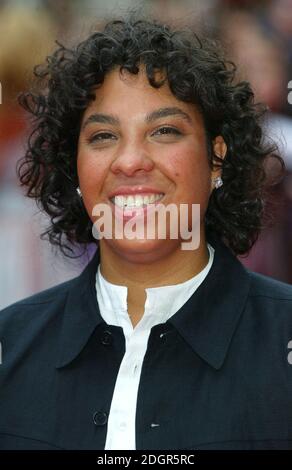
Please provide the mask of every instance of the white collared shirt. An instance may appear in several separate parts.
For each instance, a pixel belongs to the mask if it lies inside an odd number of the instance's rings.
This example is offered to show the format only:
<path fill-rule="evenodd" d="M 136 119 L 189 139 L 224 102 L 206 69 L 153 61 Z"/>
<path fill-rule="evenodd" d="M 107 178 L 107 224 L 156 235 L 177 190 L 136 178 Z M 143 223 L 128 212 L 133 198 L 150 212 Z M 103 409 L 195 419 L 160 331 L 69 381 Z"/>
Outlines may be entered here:
<path fill-rule="evenodd" d="M 136 450 L 135 433 L 136 403 L 142 365 L 151 328 L 155 325 L 164 323 L 183 306 L 203 281 L 207 275 L 212 265 L 214 257 L 214 248 L 208 243 L 209 255 L 209 261 L 203 270 L 192 278 L 180 284 L 150 288 L 146 288 L 146 299 L 144 313 L 138 324 L 133 328 L 127 309 L 127 287 L 113 284 L 107 281 L 102 275 L 98 266 L 96 278 L 96 285 L 97 299 L 101 316 L 107 324 L 122 327 L 125 337 L 126 344 L 125 353 L 121 362 L 114 389 L 107 426 L 107 432 L 105 450 Z"/>

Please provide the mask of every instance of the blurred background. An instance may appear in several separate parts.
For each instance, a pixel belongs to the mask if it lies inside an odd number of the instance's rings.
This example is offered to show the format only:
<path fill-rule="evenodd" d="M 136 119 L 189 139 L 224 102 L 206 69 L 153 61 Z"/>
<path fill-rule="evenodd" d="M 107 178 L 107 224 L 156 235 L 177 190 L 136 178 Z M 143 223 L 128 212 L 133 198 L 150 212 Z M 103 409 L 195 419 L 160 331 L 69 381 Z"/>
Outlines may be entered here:
<path fill-rule="evenodd" d="M 19 186 L 15 170 L 17 160 L 22 157 L 29 128 L 27 117 L 18 105 L 16 98 L 18 93 L 29 88 L 31 83 L 33 66 L 44 61 L 45 57 L 54 49 L 56 39 L 68 45 L 82 39 L 92 30 L 118 14 L 122 15 L 129 7 L 140 8 L 154 17 L 180 27 L 186 24 L 198 32 L 202 30 L 222 42 L 230 58 L 238 64 L 240 78 L 250 80 L 256 95 L 256 100 L 266 103 L 270 109 L 266 121 L 267 135 L 276 140 L 287 167 L 287 173 L 282 182 L 275 187 L 271 206 L 274 216 L 274 225 L 264 230 L 249 255 L 239 258 L 248 268 L 292 284 L 292 93 L 288 103 L 288 90 L 292 91 L 292 58 L 292 0 L 145 0 L 141 2 L 130 0 L 12 0 L 6 1 L 0 0 L 0 228 L 0 309 L 22 298 L 76 276 L 89 261 L 90 251 L 78 260 L 66 259 L 38 236 L 48 224 L 46 216 L 40 212 L 33 201 L 23 196 L 23 191 Z"/>

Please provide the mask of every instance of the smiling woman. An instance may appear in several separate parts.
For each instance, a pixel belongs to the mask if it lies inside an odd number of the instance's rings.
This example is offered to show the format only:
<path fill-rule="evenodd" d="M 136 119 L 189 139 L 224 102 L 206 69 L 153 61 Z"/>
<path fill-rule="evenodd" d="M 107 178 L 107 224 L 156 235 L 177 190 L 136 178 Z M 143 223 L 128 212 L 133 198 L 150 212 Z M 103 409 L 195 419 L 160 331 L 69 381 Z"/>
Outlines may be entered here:
<path fill-rule="evenodd" d="M 79 183 L 86 210 L 94 223 L 93 210 L 96 204 L 102 203 L 122 207 L 124 220 L 128 212 L 130 217 L 148 209 L 148 199 L 150 205 L 154 203 L 155 199 L 165 206 L 173 203 L 177 208 L 186 203 L 191 210 L 192 203 L 200 205 L 202 217 L 200 234 L 201 242 L 199 249 L 190 253 L 180 249 L 181 238 L 170 239 L 170 225 L 165 238 L 156 237 L 151 239 L 144 237 L 140 239 L 115 238 L 101 239 L 99 243 L 101 256 L 104 261 L 101 266 L 104 276 L 119 284 L 125 282 L 125 268 L 129 279 L 135 280 L 135 284 L 128 294 L 136 291 L 137 280 L 148 286 L 182 282 L 201 270 L 206 265 L 208 258 L 206 247 L 203 218 L 212 189 L 212 179 L 219 171 L 211 169 L 208 161 L 206 135 L 202 116 L 195 105 L 179 101 L 171 92 L 166 82 L 157 89 L 150 85 L 143 67 L 137 75 L 133 75 L 128 72 L 120 73 L 119 69 L 115 68 L 106 75 L 103 85 L 95 91 L 95 99 L 87 108 L 82 118 L 77 154 L 77 167 Z M 224 156 L 226 148 L 222 137 L 215 137 L 213 145 L 217 154 Z M 152 263 L 152 268 L 148 276 L 142 265 Z M 173 272 L 170 268 L 169 257 L 172 257 L 173 266 L 180 267 Z M 137 310 L 137 301 L 134 308 L 129 310 Z M 139 310 L 144 311 L 144 304 Z"/>
<path fill-rule="evenodd" d="M 226 60 L 218 45 L 189 31 L 176 31 L 158 22 L 130 18 L 109 23 L 72 49 L 60 45 L 35 72 L 44 88 L 38 94 L 23 93 L 19 101 L 35 118 L 26 153 L 18 167 L 20 182 L 50 217 L 52 223 L 44 234 L 69 257 L 74 245 L 96 244 L 96 253 L 80 276 L 8 307 L 0 315 L 0 336 L 3 340 L 3 361 L 0 378 L 0 448 L 124 449 L 237 449 L 292 448 L 291 364 L 287 359 L 292 333 L 292 287 L 249 271 L 242 266 L 235 255 L 246 253 L 254 243 L 261 228 L 269 179 L 266 163 L 278 163 L 281 171 L 283 162 L 273 146 L 266 143 L 261 126 L 264 107 L 255 103 L 249 83 L 236 81 L 236 67 Z M 95 237 L 96 208 L 107 208 L 111 226 L 141 220 L 148 229 L 150 216 L 158 209 L 158 218 L 152 218 L 155 236 L 129 237 Z M 182 241 L 191 228 L 198 228 L 198 244 L 195 249 L 183 250 Z M 173 222 L 163 211 L 170 208 L 183 230 L 173 237 Z M 161 222 L 166 236 L 160 236 Z"/>

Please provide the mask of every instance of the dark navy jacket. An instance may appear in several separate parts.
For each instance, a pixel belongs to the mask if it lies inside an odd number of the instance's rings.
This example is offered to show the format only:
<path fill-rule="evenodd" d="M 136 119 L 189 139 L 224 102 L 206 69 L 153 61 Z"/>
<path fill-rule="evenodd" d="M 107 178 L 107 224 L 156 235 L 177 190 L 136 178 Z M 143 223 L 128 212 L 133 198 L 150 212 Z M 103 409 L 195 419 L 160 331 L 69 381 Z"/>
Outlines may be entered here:
<path fill-rule="evenodd" d="M 163 324 L 152 327 L 142 369 L 137 401 L 136 424 L 136 449 L 292 449 L 292 362 L 288 344 L 292 337 L 292 286 L 274 280 L 248 271 L 242 265 L 221 242 L 217 241 L 214 245 L 215 257 L 211 270 L 198 289 L 179 311 Z M 0 367 L 0 449 L 104 449 L 107 427 L 107 420 L 116 378 L 125 349 L 125 341 L 122 328 L 106 324 L 100 315 L 96 298 L 95 277 L 99 256 L 98 250 L 90 263 L 78 277 L 16 303 L 0 312 L 0 339 L 2 347 L 2 363 Z M 152 422 L 160 425 L 152 428 Z"/>

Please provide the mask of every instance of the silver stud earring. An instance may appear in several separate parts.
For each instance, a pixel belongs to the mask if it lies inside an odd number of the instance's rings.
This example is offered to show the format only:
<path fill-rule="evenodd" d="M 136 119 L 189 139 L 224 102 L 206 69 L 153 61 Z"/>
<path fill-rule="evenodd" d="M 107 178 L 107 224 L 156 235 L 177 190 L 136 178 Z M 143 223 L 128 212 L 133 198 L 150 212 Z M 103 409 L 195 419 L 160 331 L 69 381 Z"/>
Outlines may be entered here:
<path fill-rule="evenodd" d="M 80 189 L 79 186 L 76 188 L 76 190 L 80 198 L 82 198 L 82 194 Z"/>
<path fill-rule="evenodd" d="M 216 189 L 220 188 L 223 184 L 222 178 L 221 177 L 217 177 L 213 179 L 213 181 L 215 189 Z"/>

